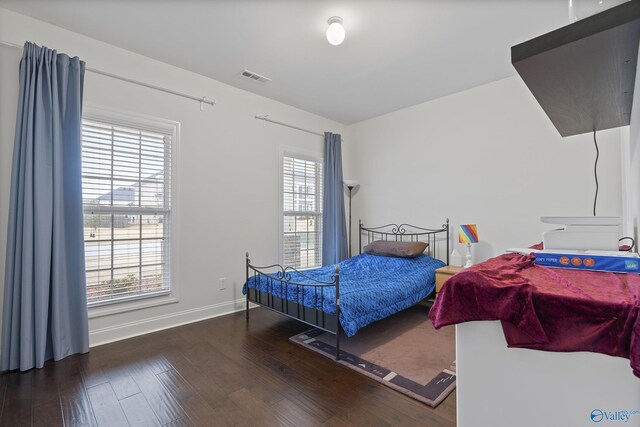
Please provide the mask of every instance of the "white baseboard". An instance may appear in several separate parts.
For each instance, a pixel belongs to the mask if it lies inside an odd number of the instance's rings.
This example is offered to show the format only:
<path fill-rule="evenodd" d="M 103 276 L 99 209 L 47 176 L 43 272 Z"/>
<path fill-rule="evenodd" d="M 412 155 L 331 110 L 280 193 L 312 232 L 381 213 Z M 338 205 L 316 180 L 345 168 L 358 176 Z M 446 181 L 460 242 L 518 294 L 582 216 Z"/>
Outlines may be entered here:
<path fill-rule="evenodd" d="M 244 297 L 236 300 L 212 305 L 144 319 L 138 321 L 121 324 L 89 331 L 89 335 L 90 347 L 93 347 L 141 335 L 199 321 L 240 311 L 245 308 L 246 300 Z"/>

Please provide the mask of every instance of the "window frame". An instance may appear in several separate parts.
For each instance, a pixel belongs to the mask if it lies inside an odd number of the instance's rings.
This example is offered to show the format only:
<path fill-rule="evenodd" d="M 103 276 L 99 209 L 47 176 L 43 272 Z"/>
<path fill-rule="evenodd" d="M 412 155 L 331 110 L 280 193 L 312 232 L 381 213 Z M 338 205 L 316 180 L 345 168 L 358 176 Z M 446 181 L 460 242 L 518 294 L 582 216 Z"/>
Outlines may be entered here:
<path fill-rule="evenodd" d="M 279 167 L 278 174 L 278 240 L 278 262 L 284 266 L 284 220 L 285 216 L 284 203 L 284 192 L 283 188 L 284 182 L 284 157 L 290 157 L 311 162 L 320 163 L 324 174 L 324 157 L 322 152 L 308 150 L 292 147 L 280 146 L 278 162 Z M 319 217 L 322 222 L 322 216 L 324 215 L 322 203 L 322 194 L 319 195 L 320 211 Z M 322 254 L 320 254 L 320 265 L 311 267 L 299 268 L 299 270 L 303 270 L 317 268 L 322 265 Z M 322 248 L 322 233 L 320 233 L 320 251 Z M 307 216 L 309 212 L 305 211 L 300 213 Z"/>
<path fill-rule="evenodd" d="M 168 227 L 168 237 L 164 243 L 169 254 L 168 266 L 168 276 L 169 290 L 154 293 L 118 298 L 108 301 L 101 301 L 88 304 L 89 318 L 94 318 L 161 305 L 179 302 L 177 275 L 178 239 L 177 226 L 178 212 L 177 205 L 179 207 L 177 187 L 179 142 L 180 134 L 180 123 L 176 121 L 94 105 L 84 105 L 82 119 L 90 120 L 108 124 L 167 134 L 171 135 L 171 147 L 170 180 L 166 180 L 165 185 L 170 185 L 170 191 L 164 190 L 171 200 L 168 213 L 170 217 Z M 85 207 L 83 202 L 83 212 Z"/>

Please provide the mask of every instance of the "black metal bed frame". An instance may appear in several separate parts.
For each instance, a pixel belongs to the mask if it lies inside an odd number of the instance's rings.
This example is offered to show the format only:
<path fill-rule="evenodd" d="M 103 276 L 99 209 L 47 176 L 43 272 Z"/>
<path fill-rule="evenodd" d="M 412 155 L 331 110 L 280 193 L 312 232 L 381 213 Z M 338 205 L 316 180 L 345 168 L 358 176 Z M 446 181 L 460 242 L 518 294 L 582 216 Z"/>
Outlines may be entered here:
<path fill-rule="evenodd" d="M 278 264 L 261 267 L 252 265 L 247 251 L 246 256 L 246 320 L 249 321 L 249 306 L 251 302 L 309 325 L 335 335 L 335 359 L 340 360 L 340 326 L 339 322 L 340 308 L 340 269 L 337 265 L 330 282 L 319 281 L 292 267 L 284 267 Z M 431 257 L 438 258 L 438 234 L 445 233 L 446 241 L 446 260 L 449 264 L 449 218 L 440 229 L 432 229 L 419 227 L 408 224 L 388 224 L 383 226 L 370 228 L 364 227 L 359 220 L 359 252 L 362 253 L 362 237 L 365 233 L 368 244 L 375 240 L 387 240 L 412 242 L 423 241 L 429 244 L 426 251 Z M 323 307 L 325 287 L 335 287 L 336 303 L 335 314 L 329 314 L 320 309 L 311 308 L 303 305 L 305 292 L 314 292 L 316 302 L 320 293 L 320 307 Z M 267 285 L 267 293 L 255 288 L 248 288 L 249 277 L 254 277 L 254 281 L 265 280 Z M 290 301 L 286 298 L 275 297 L 272 290 L 279 288 L 280 295 L 288 295 L 292 286 L 296 291 L 296 301 Z M 294 270 L 313 283 L 299 283 L 291 281 L 291 274 Z"/>

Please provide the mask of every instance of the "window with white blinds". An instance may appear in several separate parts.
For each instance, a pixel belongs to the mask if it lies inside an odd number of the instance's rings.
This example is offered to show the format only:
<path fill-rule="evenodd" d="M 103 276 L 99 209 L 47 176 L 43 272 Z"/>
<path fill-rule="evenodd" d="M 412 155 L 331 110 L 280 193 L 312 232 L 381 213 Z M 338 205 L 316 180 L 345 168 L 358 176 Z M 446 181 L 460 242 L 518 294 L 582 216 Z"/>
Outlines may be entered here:
<path fill-rule="evenodd" d="M 297 268 L 309 268 L 321 266 L 322 248 L 322 162 L 285 155 L 283 159 L 283 230 L 282 243 L 283 264 Z"/>
<path fill-rule="evenodd" d="M 148 126 L 140 127 L 130 124 L 118 124 L 117 120 L 84 117 L 82 124 L 82 171 L 85 253 L 88 302 L 90 306 L 170 293 L 171 166 L 172 138 L 174 134 L 171 129 L 150 131 Z"/>

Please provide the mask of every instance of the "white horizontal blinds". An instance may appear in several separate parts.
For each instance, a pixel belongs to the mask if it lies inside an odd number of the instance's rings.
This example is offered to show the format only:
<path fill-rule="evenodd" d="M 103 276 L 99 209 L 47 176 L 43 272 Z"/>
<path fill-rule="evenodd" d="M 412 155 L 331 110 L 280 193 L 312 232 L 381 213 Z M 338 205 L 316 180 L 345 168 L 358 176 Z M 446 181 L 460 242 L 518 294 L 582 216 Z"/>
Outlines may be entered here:
<path fill-rule="evenodd" d="M 321 266 L 322 241 L 321 237 L 322 221 L 322 162 L 313 161 L 284 155 L 283 162 L 283 254 L 283 264 L 300 268 L 308 268 Z"/>
<path fill-rule="evenodd" d="M 84 119 L 82 129 L 82 171 L 85 250 L 88 302 L 95 304 L 166 293 L 170 291 L 169 277 L 171 204 L 171 152 L 172 134 L 146 130 L 112 123 Z"/>

